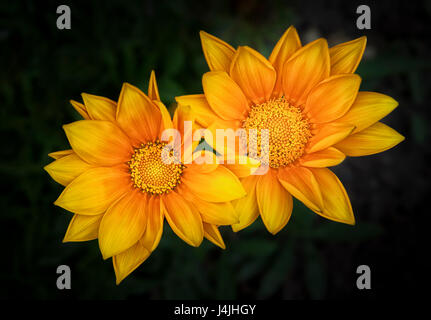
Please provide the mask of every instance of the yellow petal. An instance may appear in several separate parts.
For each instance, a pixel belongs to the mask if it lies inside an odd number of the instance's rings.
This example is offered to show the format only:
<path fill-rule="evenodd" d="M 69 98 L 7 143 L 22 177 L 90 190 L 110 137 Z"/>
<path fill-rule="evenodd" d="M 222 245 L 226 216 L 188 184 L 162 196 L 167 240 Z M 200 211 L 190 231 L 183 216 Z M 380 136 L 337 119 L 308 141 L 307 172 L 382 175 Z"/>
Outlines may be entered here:
<path fill-rule="evenodd" d="M 281 184 L 285 187 L 287 191 L 300 201 L 313 210 L 322 211 L 323 205 L 323 200 L 321 192 L 318 184 L 314 176 L 310 170 L 304 167 L 287 167 L 278 171 L 278 177 Z"/>
<path fill-rule="evenodd" d="M 253 174 L 259 169 L 260 165 L 260 161 L 254 159 L 246 156 L 243 156 L 235 155 L 235 162 L 234 164 L 230 164 L 225 161 L 225 166 L 231 171 L 238 177 L 240 178 L 244 178 L 249 176 Z"/>
<path fill-rule="evenodd" d="M 195 115 L 197 122 L 204 127 L 207 127 L 218 117 L 211 108 L 206 99 L 204 94 L 197 94 L 193 95 L 187 95 L 181 96 L 174 98 L 179 105 L 190 106 L 192 111 Z"/>
<path fill-rule="evenodd" d="M 166 218 L 173 231 L 183 240 L 190 245 L 196 247 L 200 245 L 203 239 L 204 231 L 201 217 L 197 209 L 176 192 L 174 190 L 162 198 L 163 204 L 165 211 Z"/>
<path fill-rule="evenodd" d="M 303 155 L 299 160 L 299 162 L 302 166 L 311 167 L 328 167 L 337 165 L 341 163 L 346 157 L 344 153 L 333 147 L 329 147 L 329 148 L 321 150 L 316 152 Z"/>
<path fill-rule="evenodd" d="M 70 222 L 64 238 L 62 242 L 75 242 L 88 241 L 96 239 L 98 235 L 99 226 L 103 216 L 103 214 L 96 215 L 92 216 L 75 214 Z"/>
<path fill-rule="evenodd" d="M 225 72 L 217 71 L 213 71 L 204 74 L 202 79 L 203 89 L 207 100 L 213 111 L 224 120 L 243 119 L 246 113 L 249 109 L 248 102 L 241 89 L 229 75 Z"/>
<path fill-rule="evenodd" d="M 258 180 L 260 176 L 254 175 L 250 176 L 240 180 L 246 192 L 246 196 L 240 199 L 232 201 L 232 204 L 239 218 L 239 223 L 232 225 L 233 231 L 236 232 L 245 228 L 252 224 L 256 219 L 259 215 L 259 210 L 257 202 L 256 193 L 256 185 Z"/>
<path fill-rule="evenodd" d="M 358 93 L 358 90 L 362 79 L 356 74 L 343 74 L 329 77 L 317 85 L 310 93 L 307 99 L 303 112 L 307 114 L 308 112 L 308 117 L 312 123 L 321 123 L 330 122 L 343 116 L 349 109 L 353 103 Z"/>
<path fill-rule="evenodd" d="M 216 225 L 210 224 L 204 222 L 203 224 L 204 232 L 204 237 L 206 238 L 213 243 L 223 249 L 227 248 L 226 247 L 222 237 Z"/>
<path fill-rule="evenodd" d="M 208 173 L 213 171 L 217 168 L 219 164 L 219 160 L 216 155 L 212 152 L 207 150 L 198 150 L 193 153 L 193 162 L 186 166 L 190 169 L 199 172 L 203 174 Z"/>
<path fill-rule="evenodd" d="M 174 127 L 173 124 L 170 114 L 166 107 L 162 102 L 157 100 L 153 100 L 153 102 L 159 109 L 161 114 L 162 120 L 162 124 L 161 122 L 159 135 L 160 137 L 164 130 L 169 129 Z"/>
<path fill-rule="evenodd" d="M 286 225 L 290 218 L 292 212 L 293 204 L 292 197 L 288 191 L 281 185 L 273 171 L 271 170 L 266 174 L 260 177 L 256 186 L 256 195 L 260 213 L 263 222 L 269 232 L 273 234 L 277 233 Z"/>
<path fill-rule="evenodd" d="M 74 213 L 86 215 L 97 215 L 105 212 L 107 208 L 121 196 L 130 189 L 130 174 L 124 169 L 120 169 L 116 167 L 96 167 L 88 170 L 79 176 L 66 187 L 54 204 Z"/>
<path fill-rule="evenodd" d="M 116 285 L 120 284 L 122 280 L 123 280 L 131 273 L 137 268 L 149 257 L 150 253 L 143 245 L 138 242 L 130 248 L 119 254 L 113 257 L 113 264 L 116 277 Z"/>
<path fill-rule="evenodd" d="M 149 196 L 148 199 L 148 212 L 147 216 L 146 229 L 140 241 L 145 248 L 151 252 L 155 250 L 159 243 L 163 232 L 164 215 L 162 211 L 160 200 L 160 196 Z"/>
<path fill-rule="evenodd" d="M 247 98 L 257 104 L 262 103 L 270 99 L 276 80 L 276 72 L 274 68 L 268 60 L 258 52 L 251 48 L 246 46 L 242 47 L 239 47 L 232 61 L 230 69 L 230 76 L 241 88 Z"/>
<path fill-rule="evenodd" d="M 378 122 L 373 125 L 355 134 L 353 134 L 335 145 L 335 147 L 348 156 L 352 156 L 353 157 L 371 155 L 385 151 L 395 146 L 404 140 L 405 138 L 396 131 L 388 126 L 380 122 Z"/>
<path fill-rule="evenodd" d="M 329 123 L 321 126 L 317 129 L 315 134 L 311 137 L 309 141 L 306 149 L 307 153 L 311 153 L 319 151 L 327 148 L 333 145 L 346 138 L 354 130 L 354 126 L 349 124 L 341 123 Z"/>
<path fill-rule="evenodd" d="M 74 153 L 75 152 L 71 149 L 67 149 L 69 150 L 63 150 L 50 153 L 47 155 L 54 159 L 56 159 L 56 160 L 66 156 Z"/>
<path fill-rule="evenodd" d="M 82 104 L 76 101 L 72 100 L 70 100 L 70 102 L 74 108 L 85 120 L 89 120 L 90 118 L 90 117 L 85 106 L 85 105 Z"/>
<path fill-rule="evenodd" d="M 335 174 L 326 168 L 310 168 L 318 183 L 322 192 L 324 207 L 323 212 L 315 211 L 318 214 L 328 219 L 335 221 L 353 225 L 355 221 L 350 201 L 348 196 L 342 184 Z"/>
<path fill-rule="evenodd" d="M 208 65 L 211 71 L 224 71 L 229 72 L 230 63 L 235 53 L 235 49 L 225 42 L 218 38 L 207 33 L 203 31 L 200 31 L 200 36 L 203 52 Z"/>
<path fill-rule="evenodd" d="M 329 76 L 330 69 L 329 54 L 326 40 L 322 39 L 318 39 L 297 50 L 284 65 L 282 79 L 283 92 L 287 99 L 293 104 L 297 106 L 304 104 L 310 91 L 320 82 Z"/>
<path fill-rule="evenodd" d="M 337 45 L 329 49 L 330 58 L 331 62 L 331 75 L 349 73 L 354 73 L 359 64 L 365 49 L 366 43 L 366 37 L 364 36 L 357 39 Z"/>
<path fill-rule="evenodd" d="M 293 26 L 290 26 L 285 32 L 275 46 L 269 58 L 270 63 L 273 65 L 277 73 L 277 79 L 274 88 L 273 92 L 273 96 L 278 97 L 282 96 L 282 74 L 284 63 L 289 59 L 292 54 L 298 50 L 301 46 L 300 39 L 296 30 Z"/>
<path fill-rule="evenodd" d="M 116 112 L 117 106 L 115 102 L 107 98 L 90 94 L 82 93 L 82 97 L 86 107 L 88 113 L 91 119 L 96 120 L 100 120 L 115 121 L 116 116 Z"/>
<path fill-rule="evenodd" d="M 196 196 L 203 200 L 211 202 L 225 202 L 234 200 L 245 196 L 245 191 L 237 177 L 233 173 L 223 166 L 218 166 L 216 169 L 210 172 L 203 174 L 197 171 L 185 169 L 183 172 L 182 181 Z"/>
<path fill-rule="evenodd" d="M 160 97 L 156 79 L 154 70 L 151 71 L 151 72 L 148 89 L 148 96 L 151 100 L 155 100 L 159 101 L 161 100 Z"/>
<path fill-rule="evenodd" d="M 104 259 L 117 255 L 126 250 L 138 242 L 144 233 L 146 227 L 147 217 L 147 196 L 137 189 L 134 189 L 126 194 L 116 202 L 110 206 L 104 215 L 100 225 L 98 239 L 100 249 Z"/>
<path fill-rule="evenodd" d="M 158 137 L 161 121 L 161 115 L 160 111 L 148 97 L 139 89 L 127 83 L 124 83 L 122 88 L 118 102 L 117 115 L 117 121 L 121 127 L 132 140 L 133 145 L 137 145 L 149 141 L 155 141 Z"/>
<path fill-rule="evenodd" d="M 398 102 L 392 98 L 386 95 L 374 92 L 359 92 L 353 104 L 348 112 L 344 116 L 336 121 L 348 123 L 356 126 L 355 130 L 351 133 L 357 133 L 367 128 L 381 119 L 394 110 L 398 106 Z"/>
<path fill-rule="evenodd" d="M 109 121 L 87 120 L 81 120 L 63 126 L 70 144 L 77 155 L 90 164 L 105 165 L 107 166 L 122 163 L 128 161 L 133 151 L 128 138 L 116 125 Z"/>
<path fill-rule="evenodd" d="M 54 161 L 48 165 L 44 167 L 44 168 L 55 181 L 65 186 L 69 184 L 73 180 L 88 169 L 93 166 L 84 161 L 74 153 Z"/>

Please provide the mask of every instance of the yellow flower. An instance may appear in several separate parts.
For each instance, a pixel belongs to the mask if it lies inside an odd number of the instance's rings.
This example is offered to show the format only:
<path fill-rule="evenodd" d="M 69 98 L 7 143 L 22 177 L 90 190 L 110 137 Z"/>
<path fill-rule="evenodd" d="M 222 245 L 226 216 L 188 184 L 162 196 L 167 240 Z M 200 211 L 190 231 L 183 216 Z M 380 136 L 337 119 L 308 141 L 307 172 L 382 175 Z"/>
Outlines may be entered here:
<path fill-rule="evenodd" d="M 200 33 L 204 55 L 211 71 L 203 75 L 202 81 L 204 94 L 200 94 L 177 97 L 178 104 L 191 106 L 198 124 L 211 130 L 228 128 L 237 129 L 269 129 L 269 171 L 264 175 L 252 175 L 241 180 L 248 196 L 232 202 L 239 215 L 241 222 L 232 226 L 235 232 L 250 225 L 260 215 L 267 229 L 274 234 L 281 230 L 288 222 L 292 211 L 292 195 L 318 214 L 332 220 L 349 224 L 355 223 L 352 207 L 346 191 L 336 175 L 327 168 L 339 164 L 348 156 L 361 156 L 379 153 L 395 146 L 405 138 L 398 133 L 379 121 L 399 104 L 389 96 L 373 92 L 358 92 L 361 78 L 354 73 L 362 57 L 367 42 L 364 37 L 329 48 L 325 39 L 318 39 L 302 47 L 296 28 L 290 27 L 277 43 L 268 59 L 250 47 L 242 46 L 236 50 L 225 42 L 204 32 Z M 247 132 L 248 143 L 253 139 Z M 214 142 L 209 139 L 208 143 L 214 147 Z M 256 141 L 260 144 L 260 134 Z M 223 154 L 224 150 L 216 150 Z"/>
<path fill-rule="evenodd" d="M 170 156 L 178 156 L 178 160 L 168 164 L 162 160 L 162 151 L 167 142 L 161 142 L 161 134 L 166 129 L 178 129 L 182 139 L 186 134 L 185 121 L 194 121 L 189 107 L 178 107 L 172 120 L 165 106 L 161 103 L 154 74 L 151 74 L 148 96 L 132 85 L 124 84 L 117 103 L 106 98 L 87 94 L 82 95 L 84 104 L 70 101 L 84 119 L 63 126 L 72 149 L 49 154 L 56 160 L 44 168 L 53 179 L 66 187 L 54 204 L 74 213 L 63 241 L 85 241 L 98 238 L 99 246 L 104 259 L 112 257 L 118 284 L 144 261 L 157 246 L 162 236 L 164 216 L 174 232 L 187 243 L 193 246 L 199 246 L 204 237 L 221 247 L 226 247 L 218 229 L 218 225 L 229 225 L 239 221 L 230 201 L 244 196 L 245 192 L 238 178 L 225 167 L 216 163 L 200 165 L 185 159 L 187 152 L 183 152 L 180 158 L 174 149 Z M 194 157 L 198 159 L 205 154 L 197 152 Z"/>

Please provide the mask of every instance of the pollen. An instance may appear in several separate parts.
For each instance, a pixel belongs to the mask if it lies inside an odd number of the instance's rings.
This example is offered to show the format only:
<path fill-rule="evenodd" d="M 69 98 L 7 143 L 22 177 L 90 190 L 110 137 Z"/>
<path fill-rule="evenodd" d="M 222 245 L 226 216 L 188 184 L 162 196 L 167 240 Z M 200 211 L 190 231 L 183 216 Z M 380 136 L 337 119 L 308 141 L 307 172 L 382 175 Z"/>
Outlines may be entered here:
<path fill-rule="evenodd" d="M 181 176 L 185 166 L 178 161 L 166 161 L 167 157 L 163 151 L 166 143 L 157 141 L 153 142 L 148 142 L 135 149 L 130 161 L 128 162 L 130 170 L 131 179 L 135 187 L 140 189 L 144 192 L 154 195 L 166 194 L 175 189 L 175 187 L 181 183 Z M 174 155 L 173 151 L 169 151 L 171 158 L 179 159 Z"/>
<path fill-rule="evenodd" d="M 248 147 L 254 143 L 257 148 L 257 157 L 260 157 L 262 152 L 261 141 L 261 129 L 267 129 L 269 134 L 269 150 L 266 149 L 269 154 L 269 167 L 276 168 L 287 166 L 292 163 L 303 155 L 306 145 L 311 135 L 310 125 L 307 119 L 303 114 L 300 108 L 290 104 L 283 96 L 282 98 L 273 99 L 257 105 L 252 106 L 247 118 L 243 122 L 242 126 L 247 133 L 247 139 Z M 249 134 L 249 129 L 257 129 L 257 134 L 253 135 Z"/>

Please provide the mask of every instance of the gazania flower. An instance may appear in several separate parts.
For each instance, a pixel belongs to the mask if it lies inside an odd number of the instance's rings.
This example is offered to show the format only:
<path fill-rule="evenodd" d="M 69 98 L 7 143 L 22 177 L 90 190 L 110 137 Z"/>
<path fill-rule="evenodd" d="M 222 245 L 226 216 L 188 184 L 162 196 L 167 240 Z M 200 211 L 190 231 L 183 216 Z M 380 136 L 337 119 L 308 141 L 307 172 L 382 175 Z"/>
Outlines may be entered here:
<path fill-rule="evenodd" d="M 366 38 L 364 37 L 329 48 L 325 39 L 319 39 L 303 46 L 294 27 L 290 27 L 277 42 L 268 60 L 250 47 L 242 46 L 235 50 L 227 43 L 204 32 L 200 33 L 204 55 L 211 71 L 203 75 L 202 81 L 204 94 L 177 97 L 179 105 L 190 105 L 198 123 L 212 131 L 218 128 L 247 129 L 267 129 L 269 133 L 269 171 L 264 175 L 254 175 L 241 179 L 248 196 L 232 203 L 239 214 L 240 223 L 232 225 L 234 232 L 250 225 L 260 215 L 267 229 L 274 234 L 281 230 L 288 222 L 292 211 L 292 195 L 316 213 L 328 219 L 349 224 L 355 223 L 352 207 L 344 187 L 336 176 L 328 167 L 338 165 L 348 156 L 363 156 L 382 152 L 400 143 L 405 138 L 379 120 L 392 111 L 399 104 L 389 96 L 373 92 L 358 92 L 361 78 L 354 73 L 360 61 L 366 45 Z M 208 141 L 213 147 L 215 141 Z"/>
<path fill-rule="evenodd" d="M 217 226 L 237 223 L 238 219 L 230 201 L 244 196 L 245 192 L 238 178 L 225 167 L 216 163 L 199 165 L 186 159 L 186 150 L 180 156 L 173 150 L 170 155 L 179 158 L 169 164 L 162 160 L 162 151 L 167 143 L 161 140 L 161 134 L 166 129 L 178 129 L 182 138 L 186 135 L 184 121 L 194 121 L 188 107 L 177 108 L 173 120 L 160 100 L 155 78 L 152 72 L 148 95 L 128 83 L 123 85 L 118 103 L 102 97 L 87 94 L 83 94 L 84 105 L 74 101 L 70 102 L 85 119 L 63 126 L 72 149 L 49 154 L 56 160 L 44 168 L 53 179 L 66 187 L 54 204 L 74 213 L 63 241 L 85 241 L 98 238 L 99 246 L 104 259 L 112 258 L 118 284 L 144 261 L 157 246 L 162 236 L 164 216 L 174 232 L 183 240 L 192 246 L 199 246 L 204 237 L 221 247 L 225 246 Z M 204 154 L 195 153 L 193 158 L 198 159 Z"/>

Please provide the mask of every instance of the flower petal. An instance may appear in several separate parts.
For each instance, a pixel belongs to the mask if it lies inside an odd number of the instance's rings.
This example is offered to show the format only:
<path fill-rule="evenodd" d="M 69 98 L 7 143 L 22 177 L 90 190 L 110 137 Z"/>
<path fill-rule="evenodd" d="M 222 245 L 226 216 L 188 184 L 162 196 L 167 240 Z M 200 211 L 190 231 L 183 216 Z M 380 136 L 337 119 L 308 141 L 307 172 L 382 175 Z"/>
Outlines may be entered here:
<path fill-rule="evenodd" d="M 67 149 L 69 150 L 64 150 L 53 152 L 48 154 L 48 156 L 56 160 L 71 154 L 74 154 L 74 151 L 71 149 Z"/>
<path fill-rule="evenodd" d="M 161 208 L 160 197 L 156 196 L 149 196 L 148 199 L 148 209 L 147 216 L 146 229 L 140 241 L 145 248 L 151 252 L 155 250 L 159 243 L 163 232 L 164 215 Z"/>
<path fill-rule="evenodd" d="M 331 64 L 331 75 L 349 73 L 354 73 L 360 62 L 366 46 L 366 37 L 364 36 L 357 39 L 337 45 L 329 49 L 329 52 Z"/>
<path fill-rule="evenodd" d="M 246 156 L 235 155 L 235 163 L 231 164 L 227 163 L 225 158 L 225 166 L 236 175 L 236 176 L 240 178 L 244 178 L 249 176 L 255 173 L 259 168 L 261 164 L 260 161 L 257 160 L 250 157 Z"/>
<path fill-rule="evenodd" d="M 356 74 L 343 74 L 329 77 L 317 85 L 310 93 L 307 99 L 303 112 L 309 114 L 308 117 L 312 123 L 321 123 L 330 122 L 343 116 L 349 109 L 353 103 L 358 93 L 358 90 L 362 79 Z"/>
<path fill-rule="evenodd" d="M 83 93 L 81 95 L 83 99 L 87 111 L 91 119 L 96 120 L 100 120 L 115 121 L 117 107 L 116 102 L 104 97 Z"/>
<path fill-rule="evenodd" d="M 109 206 L 130 189 L 131 185 L 129 173 L 124 168 L 110 167 L 98 167 L 92 168 L 83 173 L 71 182 L 63 191 L 54 204 L 74 213 L 86 215 L 97 215 L 105 212 Z"/>
<path fill-rule="evenodd" d="M 100 250 L 104 259 L 117 255 L 131 247 L 139 241 L 145 231 L 147 219 L 147 197 L 140 190 L 136 189 L 126 194 L 111 206 L 109 208 L 104 215 L 100 225 L 98 238 Z"/>
<path fill-rule="evenodd" d="M 245 191 L 237 177 L 233 173 L 223 166 L 218 166 L 216 169 L 210 172 L 203 174 L 197 171 L 185 169 L 183 172 L 182 181 L 191 191 L 194 194 L 201 199 L 210 202 L 225 202 L 234 200 L 245 196 Z"/>
<path fill-rule="evenodd" d="M 374 92 L 359 92 L 353 104 L 348 112 L 344 116 L 336 121 L 348 123 L 356 126 L 355 130 L 351 133 L 355 134 L 367 128 L 381 119 L 394 110 L 398 106 L 398 102 L 392 98 L 386 95 Z"/>
<path fill-rule="evenodd" d="M 293 204 L 292 197 L 288 191 L 281 185 L 274 173 L 270 170 L 267 174 L 260 176 L 256 186 L 256 191 L 257 201 L 261 217 L 268 231 L 273 234 L 277 233 L 286 225 L 290 218 L 292 212 Z"/>
<path fill-rule="evenodd" d="M 227 248 L 226 247 L 222 237 L 217 226 L 212 224 L 209 224 L 204 222 L 203 224 L 204 232 L 204 237 L 216 245 L 223 249 Z"/>
<path fill-rule="evenodd" d="M 44 167 L 44 168 L 55 181 L 65 186 L 69 184 L 73 180 L 88 169 L 93 166 L 84 161 L 78 156 L 74 153 L 63 157 L 50 163 L 50 164 Z"/>
<path fill-rule="evenodd" d="M 197 94 L 193 95 L 187 95 L 176 97 L 174 98 L 179 105 L 190 106 L 192 111 L 195 115 L 197 122 L 204 127 L 207 127 L 218 117 L 211 108 L 207 101 L 204 94 Z"/>
<path fill-rule="evenodd" d="M 70 144 L 77 155 L 90 164 L 104 165 L 109 166 L 125 162 L 129 160 L 132 152 L 133 151 L 128 138 L 116 125 L 109 121 L 87 120 L 81 120 L 63 126 Z"/>
<path fill-rule="evenodd" d="M 262 103 L 270 99 L 275 83 L 277 77 L 275 69 L 267 59 L 255 50 L 246 46 L 239 47 L 232 61 L 230 69 L 230 76 L 241 88 L 247 98 L 257 104 Z"/>
<path fill-rule="evenodd" d="M 76 101 L 72 100 L 70 100 L 70 102 L 74 108 L 85 120 L 89 120 L 90 118 L 90 117 L 85 106 L 85 105 L 82 104 Z"/>
<path fill-rule="evenodd" d="M 127 83 L 124 83 L 119 98 L 117 112 L 117 121 L 126 134 L 132 139 L 132 142 L 135 146 L 148 141 L 154 141 L 157 139 L 160 127 L 161 120 L 161 115 L 160 111 L 148 97 L 139 89 Z"/>
<path fill-rule="evenodd" d="M 298 50 L 286 61 L 283 68 L 282 83 L 284 95 L 293 104 L 297 106 L 304 104 L 310 91 L 320 82 L 329 76 L 330 68 L 329 54 L 326 40 L 322 39 L 317 39 Z"/>
<path fill-rule="evenodd" d="M 355 127 L 349 124 L 341 123 L 329 123 L 321 126 L 316 130 L 317 132 L 311 137 L 309 141 L 306 149 L 307 153 L 311 153 L 319 151 L 327 148 L 333 145 L 346 138 L 353 131 Z"/>
<path fill-rule="evenodd" d="M 335 145 L 335 147 L 348 156 L 352 156 L 353 157 L 371 155 L 385 151 L 395 146 L 404 140 L 405 138 L 395 130 L 380 122 L 378 122 L 373 125 L 357 133 L 353 134 Z"/>
<path fill-rule="evenodd" d="M 224 120 L 243 119 L 246 113 L 249 109 L 248 102 L 241 89 L 229 75 L 225 72 L 217 71 L 208 72 L 203 75 L 202 81 L 204 93 L 207 100 L 213 111 Z"/>
<path fill-rule="evenodd" d="M 128 249 L 117 255 L 113 257 L 113 264 L 116 277 L 116 285 L 120 284 L 122 280 L 123 280 L 131 273 L 137 268 L 149 257 L 150 253 L 143 245 L 138 242 L 134 245 Z"/>
<path fill-rule="evenodd" d="M 156 79 L 154 70 L 151 71 L 151 72 L 148 89 L 148 96 L 151 100 L 155 100 L 159 101 L 161 100 L 160 97 Z"/>
<path fill-rule="evenodd" d="M 235 49 L 227 43 L 218 38 L 207 33 L 203 31 L 200 31 L 200 36 L 203 52 L 208 65 L 211 71 L 224 71 L 229 72 L 229 68 L 233 57 L 235 53 Z"/>
<path fill-rule="evenodd" d="M 160 127 L 159 137 L 160 135 L 160 138 L 164 130 L 169 129 L 174 127 L 173 124 L 170 114 L 166 107 L 162 102 L 157 100 L 153 100 L 153 102 L 159 109 L 161 114 L 162 120 Z"/>
<path fill-rule="evenodd" d="M 282 80 L 283 68 L 284 64 L 291 56 L 295 52 L 301 47 L 301 44 L 299 36 L 296 30 L 293 26 L 290 26 L 285 32 L 275 46 L 269 58 L 269 61 L 273 66 L 277 73 L 277 79 L 273 91 L 273 96 L 278 97 L 282 96 Z"/>
<path fill-rule="evenodd" d="M 322 211 L 323 207 L 323 200 L 321 192 L 318 184 L 314 176 L 310 170 L 304 167 L 287 167 L 278 171 L 278 177 L 281 184 L 285 187 L 287 191 L 300 201 L 313 210 Z"/>
<path fill-rule="evenodd" d="M 299 160 L 299 162 L 302 166 L 309 167 L 326 167 L 335 166 L 341 163 L 346 157 L 344 153 L 333 147 L 329 147 L 329 148 L 321 150 L 316 152 L 303 155 Z"/>
<path fill-rule="evenodd" d="M 257 202 L 256 193 L 256 185 L 258 180 L 260 176 L 255 175 L 251 175 L 251 176 L 241 179 L 241 182 L 246 192 L 246 196 L 240 199 L 232 201 L 232 204 L 239 218 L 239 223 L 231 225 L 234 232 L 239 231 L 247 227 L 254 222 L 259 215 L 259 210 Z"/>
<path fill-rule="evenodd" d="M 203 239 L 204 231 L 201 217 L 197 209 L 176 192 L 174 191 L 162 197 L 163 205 L 165 209 L 165 215 L 168 222 L 174 232 L 183 240 L 190 245 L 196 247 L 200 245 Z"/>
<path fill-rule="evenodd" d="M 62 242 L 75 242 L 88 241 L 96 239 L 98 235 L 99 226 L 103 216 L 103 214 L 95 215 L 92 216 L 75 214 L 72 218 L 70 222 L 64 238 Z"/>
<path fill-rule="evenodd" d="M 345 189 L 336 175 L 326 168 L 310 168 L 318 183 L 322 192 L 324 207 L 323 212 L 315 211 L 318 214 L 328 219 L 335 221 L 353 225 L 355 221 L 350 201 Z"/>

